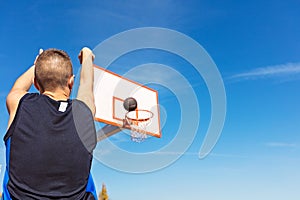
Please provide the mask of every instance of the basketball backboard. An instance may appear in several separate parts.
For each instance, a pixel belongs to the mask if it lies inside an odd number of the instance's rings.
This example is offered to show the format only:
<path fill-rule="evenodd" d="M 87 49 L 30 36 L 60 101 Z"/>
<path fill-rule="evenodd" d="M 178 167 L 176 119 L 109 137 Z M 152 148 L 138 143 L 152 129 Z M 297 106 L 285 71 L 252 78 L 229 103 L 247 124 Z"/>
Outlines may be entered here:
<path fill-rule="evenodd" d="M 95 98 L 96 112 L 95 117 L 96 121 L 102 122 L 116 127 L 130 129 L 130 126 L 124 126 L 125 116 L 128 111 L 126 111 L 123 105 L 124 100 L 129 97 L 133 97 L 137 102 L 137 109 L 142 110 L 148 110 L 152 112 L 153 116 L 151 122 L 146 129 L 146 134 L 157 137 L 161 137 L 160 122 L 160 116 L 158 100 L 158 93 L 157 91 L 146 86 L 133 81 L 98 66 L 94 65 L 94 94 Z"/>

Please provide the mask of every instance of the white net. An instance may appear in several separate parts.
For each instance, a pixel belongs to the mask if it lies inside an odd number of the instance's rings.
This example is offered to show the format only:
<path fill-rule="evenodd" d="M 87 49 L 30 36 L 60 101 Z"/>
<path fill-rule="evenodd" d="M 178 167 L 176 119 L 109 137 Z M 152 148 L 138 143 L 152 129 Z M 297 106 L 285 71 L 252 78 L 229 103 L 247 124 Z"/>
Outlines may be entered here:
<path fill-rule="evenodd" d="M 151 111 L 145 110 L 134 110 L 136 111 L 131 111 L 126 114 L 126 119 L 131 128 L 131 137 L 132 141 L 137 142 L 139 143 L 144 141 L 147 137 L 147 127 L 151 122 L 152 116 L 153 118 L 153 114 Z"/>

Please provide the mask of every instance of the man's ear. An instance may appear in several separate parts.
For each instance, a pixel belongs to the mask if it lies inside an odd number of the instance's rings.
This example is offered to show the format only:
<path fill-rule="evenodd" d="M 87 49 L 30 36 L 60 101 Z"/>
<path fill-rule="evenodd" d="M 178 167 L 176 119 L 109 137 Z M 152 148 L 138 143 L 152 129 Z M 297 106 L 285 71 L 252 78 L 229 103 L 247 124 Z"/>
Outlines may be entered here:
<path fill-rule="evenodd" d="M 74 83 L 74 81 L 75 75 L 73 75 L 69 78 L 68 82 L 68 86 L 70 90 L 72 90 Z"/>
<path fill-rule="evenodd" d="M 35 77 L 34 79 L 34 85 L 37 90 L 41 93 L 39 84 L 38 83 Z"/>

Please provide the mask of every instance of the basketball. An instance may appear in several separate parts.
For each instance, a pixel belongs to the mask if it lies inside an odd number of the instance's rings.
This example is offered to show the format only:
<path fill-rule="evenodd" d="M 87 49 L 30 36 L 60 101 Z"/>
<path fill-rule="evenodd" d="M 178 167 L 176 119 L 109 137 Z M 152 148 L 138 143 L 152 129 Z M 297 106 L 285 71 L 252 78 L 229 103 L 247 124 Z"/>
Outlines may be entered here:
<path fill-rule="evenodd" d="M 128 97 L 130 98 L 126 98 L 123 103 L 124 108 L 128 111 L 130 111 L 128 112 L 132 111 L 136 110 L 137 106 L 137 102 L 136 99 L 132 98 L 134 97 Z"/>

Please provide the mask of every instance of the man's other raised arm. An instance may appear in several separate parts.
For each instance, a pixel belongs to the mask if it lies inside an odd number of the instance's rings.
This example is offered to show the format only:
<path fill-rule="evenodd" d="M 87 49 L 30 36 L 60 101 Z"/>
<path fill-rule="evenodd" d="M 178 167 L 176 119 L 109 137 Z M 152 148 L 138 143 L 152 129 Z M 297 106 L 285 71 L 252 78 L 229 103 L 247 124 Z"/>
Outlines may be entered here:
<path fill-rule="evenodd" d="M 34 65 L 31 67 L 16 80 L 12 88 L 7 96 L 6 101 L 7 109 L 10 116 L 10 117 L 8 125 L 9 127 L 11 123 L 14 118 L 20 99 L 25 95 L 33 84 L 34 82 L 34 73 L 35 63 L 38 57 L 43 51 L 41 48 L 39 51 L 39 54 L 36 58 L 34 62 Z"/>
<path fill-rule="evenodd" d="M 9 119 L 8 126 L 9 127 L 13 120 L 15 116 L 18 105 L 20 100 L 28 91 L 32 85 L 34 80 L 34 66 L 32 66 L 16 80 L 12 88 L 7 96 L 6 100 L 6 104 L 9 115 Z"/>
<path fill-rule="evenodd" d="M 94 117 L 96 110 L 94 100 L 93 86 L 94 84 L 94 69 L 93 65 L 94 57 L 95 57 L 93 53 L 89 48 L 85 47 L 80 51 L 79 58 L 80 62 L 82 65 L 80 75 L 80 82 L 77 97 L 77 99 L 83 101 L 90 109 Z"/>

